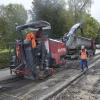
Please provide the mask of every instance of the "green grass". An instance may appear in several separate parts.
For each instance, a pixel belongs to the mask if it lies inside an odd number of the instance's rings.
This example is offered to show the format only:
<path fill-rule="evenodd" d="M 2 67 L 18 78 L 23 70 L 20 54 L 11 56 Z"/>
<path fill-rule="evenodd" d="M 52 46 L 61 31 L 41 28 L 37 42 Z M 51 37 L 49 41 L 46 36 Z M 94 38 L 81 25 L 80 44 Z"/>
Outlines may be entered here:
<path fill-rule="evenodd" d="M 8 53 L 10 51 L 7 49 L 3 49 L 5 50 L 0 49 L 0 54 L 4 53 Z"/>
<path fill-rule="evenodd" d="M 4 50 L 0 49 L 0 69 L 3 68 L 5 68 L 9 66 L 10 57 L 9 52 L 9 50 L 7 49 L 2 49 Z"/>

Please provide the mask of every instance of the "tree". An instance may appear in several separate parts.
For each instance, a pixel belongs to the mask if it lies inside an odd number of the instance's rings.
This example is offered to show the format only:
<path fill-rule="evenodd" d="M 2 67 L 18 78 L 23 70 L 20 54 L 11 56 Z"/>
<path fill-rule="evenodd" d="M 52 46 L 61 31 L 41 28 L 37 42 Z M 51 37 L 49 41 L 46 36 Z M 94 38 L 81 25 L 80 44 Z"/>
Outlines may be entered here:
<path fill-rule="evenodd" d="M 33 3 L 33 10 L 32 12 L 33 20 L 45 20 L 51 23 L 52 29 L 53 29 L 52 32 L 52 36 L 55 37 L 59 36 L 60 38 L 66 31 L 67 33 L 72 26 L 73 25 L 78 22 L 82 22 L 83 24 L 83 28 L 84 34 L 79 32 L 78 34 L 85 37 L 91 38 L 95 38 L 97 37 L 97 33 L 99 25 L 99 23 L 92 17 L 91 16 L 89 13 L 90 13 L 91 3 L 92 5 L 92 0 L 67 0 L 67 2 L 66 4 L 64 0 L 34 0 Z"/>
<path fill-rule="evenodd" d="M 99 28 L 99 23 L 96 21 L 98 20 L 96 20 L 88 14 L 87 14 L 83 16 L 84 18 L 84 24 L 83 29 L 84 27 L 84 32 L 83 36 L 91 38 L 95 38 L 94 39 L 97 37 L 97 33 Z"/>
<path fill-rule="evenodd" d="M 0 33 L 2 33 L 2 39 L 1 37 L 0 41 L 4 43 L 9 43 L 7 42 L 13 41 L 19 36 L 16 32 L 15 23 L 22 24 L 26 23 L 27 17 L 27 12 L 22 5 L 16 4 L 10 4 L 6 6 L 3 6 L 5 5 L 0 6 Z"/>
<path fill-rule="evenodd" d="M 91 16 L 89 13 L 90 13 L 90 9 L 92 4 L 92 0 L 67 0 L 67 10 L 69 11 L 69 15 L 70 17 L 71 15 L 70 20 L 68 16 L 69 21 L 71 21 L 67 23 L 70 23 L 72 25 L 78 22 L 82 22 L 83 24 L 83 29 L 84 33 L 80 33 L 80 31 L 78 34 L 85 37 L 92 38 L 96 38 L 97 33 L 99 25 L 99 23 L 92 17 Z"/>
<path fill-rule="evenodd" d="M 33 0 L 33 11 L 35 14 L 35 20 L 45 20 L 49 22 L 50 22 L 50 23 L 52 27 L 52 36 L 54 37 L 58 37 L 64 33 L 67 28 L 66 27 L 66 14 L 65 5 L 65 1 L 63 0 Z M 34 17 L 33 15 L 33 19 L 34 21 Z"/>
<path fill-rule="evenodd" d="M 90 11 L 91 6 L 92 2 L 92 0 L 67 0 L 67 6 L 70 12 L 70 14 L 71 12 L 73 17 L 74 15 L 74 22 L 76 22 L 82 20 L 82 15 L 83 17 L 84 13 L 89 13 Z"/>
<path fill-rule="evenodd" d="M 100 44 L 100 25 L 97 33 L 96 36 L 96 43 Z"/>

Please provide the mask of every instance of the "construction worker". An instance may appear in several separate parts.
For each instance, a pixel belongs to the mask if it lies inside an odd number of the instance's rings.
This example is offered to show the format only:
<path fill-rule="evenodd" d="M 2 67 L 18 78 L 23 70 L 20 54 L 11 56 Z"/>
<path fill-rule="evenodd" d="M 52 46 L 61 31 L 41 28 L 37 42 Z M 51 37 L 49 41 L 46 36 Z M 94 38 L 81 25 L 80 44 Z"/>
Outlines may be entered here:
<path fill-rule="evenodd" d="M 84 44 L 82 47 L 81 45 L 80 58 L 80 62 L 82 71 L 84 71 L 84 66 L 88 69 L 87 61 L 88 55 L 87 49 L 86 51 Z"/>
<path fill-rule="evenodd" d="M 28 34 L 27 32 L 26 39 L 26 40 L 31 41 L 32 45 L 32 48 L 35 48 L 36 46 L 36 39 L 35 32 L 29 32 Z"/>

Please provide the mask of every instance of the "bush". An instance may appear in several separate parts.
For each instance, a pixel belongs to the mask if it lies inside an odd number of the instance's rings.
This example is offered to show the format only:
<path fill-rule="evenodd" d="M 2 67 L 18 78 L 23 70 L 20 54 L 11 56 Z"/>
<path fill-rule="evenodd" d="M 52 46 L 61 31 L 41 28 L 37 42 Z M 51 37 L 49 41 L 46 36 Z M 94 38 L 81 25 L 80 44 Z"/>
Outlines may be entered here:
<path fill-rule="evenodd" d="M 5 49 L 4 50 L 0 49 L 0 69 L 3 68 L 5 68 L 9 66 L 10 57 L 9 52 L 9 50 Z"/>

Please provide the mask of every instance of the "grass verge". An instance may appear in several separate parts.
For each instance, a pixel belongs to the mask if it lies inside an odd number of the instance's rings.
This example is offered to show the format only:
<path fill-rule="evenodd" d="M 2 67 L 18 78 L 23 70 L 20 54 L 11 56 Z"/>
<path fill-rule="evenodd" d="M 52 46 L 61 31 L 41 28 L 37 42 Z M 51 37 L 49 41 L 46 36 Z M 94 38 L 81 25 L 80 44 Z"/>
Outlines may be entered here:
<path fill-rule="evenodd" d="M 9 50 L 5 49 L 1 50 L 3 49 L 0 49 L 0 69 L 5 68 L 9 66 L 10 57 L 9 52 Z"/>

